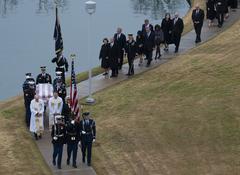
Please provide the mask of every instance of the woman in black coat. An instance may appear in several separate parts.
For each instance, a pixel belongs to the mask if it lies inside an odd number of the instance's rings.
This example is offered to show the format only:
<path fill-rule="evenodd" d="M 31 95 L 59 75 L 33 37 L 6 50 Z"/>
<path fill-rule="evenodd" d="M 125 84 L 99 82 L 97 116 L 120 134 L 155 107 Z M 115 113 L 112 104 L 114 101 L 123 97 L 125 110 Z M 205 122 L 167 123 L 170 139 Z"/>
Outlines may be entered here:
<path fill-rule="evenodd" d="M 143 31 L 138 31 L 137 33 L 136 40 L 137 54 L 139 57 L 139 66 L 141 66 L 143 62 L 143 54 L 144 50 L 143 46 L 144 42 L 144 38 L 142 32 Z"/>
<path fill-rule="evenodd" d="M 103 75 L 106 76 L 104 75 L 108 75 L 110 65 L 109 67 L 109 58 L 110 46 L 108 42 L 108 40 L 109 39 L 105 38 L 103 40 L 103 45 L 101 46 L 100 55 L 99 53 L 99 58 L 101 61 L 101 66 L 104 70 L 105 68 L 105 71 Z"/>
<path fill-rule="evenodd" d="M 213 21 L 216 17 L 215 2 L 215 0 L 207 0 L 206 4 L 207 14 L 207 18 L 209 21 L 208 27 L 209 26 L 210 28 L 213 24 Z"/>
<path fill-rule="evenodd" d="M 155 60 L 160 59 L 161 55 L 161 51 L 160 46 L 162 42 L 163 44 L 164 40 L 164 35 L 160 25 L 156 24 L 158 25 L 155 25 L 155 31 L 154 29 L 155 39 L 156 52 L 155 55 Z"/>
<path fill-rule="evenodd" d="M 162 20 L 161 27 L 164 34 L 164 42 L 165 46 L 164 50 L 167 51 L 168 51 L 168 45 L 172 43 L 172 36 L 173 22 L 171 18 L 170 13 L 166 13 L 165 16 L 166 17 Z"/>

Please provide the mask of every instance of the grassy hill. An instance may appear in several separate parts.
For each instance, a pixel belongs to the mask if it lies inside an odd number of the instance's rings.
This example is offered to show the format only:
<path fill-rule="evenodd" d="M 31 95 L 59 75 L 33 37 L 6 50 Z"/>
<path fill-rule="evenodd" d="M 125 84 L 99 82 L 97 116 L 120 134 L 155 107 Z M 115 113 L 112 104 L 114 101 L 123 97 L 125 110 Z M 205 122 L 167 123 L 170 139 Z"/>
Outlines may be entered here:
<path fill-rule="evenodd" d="M 135 76 L 129 80 L 107 89 L 94 95 L 97 100 L 97 105 L 88 108 L 93 112 L 93 115 L 96 120 L 98 133 L 97 138 L 98 142 L 95 144 L 93 157 L 94 165 L 98 175 L 174 175 L 238 175 L 240 171 L 240 106 L 240 22 L 233 25 L 234 26 L 210 41 L 186 53 L 155 69 L 140 75 Z"/>

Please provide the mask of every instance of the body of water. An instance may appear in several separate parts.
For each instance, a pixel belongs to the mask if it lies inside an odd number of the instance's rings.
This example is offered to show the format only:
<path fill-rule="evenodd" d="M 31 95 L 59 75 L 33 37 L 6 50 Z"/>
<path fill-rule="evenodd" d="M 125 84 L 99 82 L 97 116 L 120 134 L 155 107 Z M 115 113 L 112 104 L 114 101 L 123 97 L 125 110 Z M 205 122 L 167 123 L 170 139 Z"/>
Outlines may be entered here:
<path fill-rule="evenodd" d="M 20 94 L 22 90 L 22 84 L 25 78 L 25 72 L 32 72 L 35 78 L 40 71 L 39 67 L 42 65 L 47 65 L 47 71 L 54 77 L 55 64 L 51 64 L 51 59 L 55 56 L 53 35 L 55 20 L 55 5 L 54 0 L 0 0 L 0 70 L 0 100 Z M 179 0 L 96 0 L 97 4 L 97 8 L 96 13 L 92 16 L 91 25 L 91 43 L 92 67 L 99 65 L 100 61 L 98 59 L 99 51 L 103 37 L 112 37 L 115 32 L 117 27 L 122 27 L 125 34 L 130 33 L 136 34 L 137 30 L 141 29 L 144 19 L 148 18 L 152 24 L 160 23 L 165 13 L 169 11 L 172 15 L 176 11 L 180 12 L 180 16 L 184 16 L 190 7 L 187 1 Z M 81 0 L 59 0 L 59 17 L 62 30 L 64 49 L 64 54 L 68 59 L 70 54 L 74 53 L 77 57 L 75 63 L 75 68 L 77 73 L 87 70 L 89 68 L 87 50 L 88 15 L 85 11 L 85 1 Z M 67 76 L 71 75 L 69 71 Z"/>

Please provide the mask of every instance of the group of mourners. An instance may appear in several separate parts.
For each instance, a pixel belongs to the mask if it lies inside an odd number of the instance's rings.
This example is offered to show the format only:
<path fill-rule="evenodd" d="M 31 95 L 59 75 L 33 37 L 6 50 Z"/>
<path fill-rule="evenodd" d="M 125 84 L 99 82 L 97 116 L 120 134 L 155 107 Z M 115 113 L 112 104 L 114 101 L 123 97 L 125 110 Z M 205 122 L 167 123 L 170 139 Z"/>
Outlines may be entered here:
<path fill-rule="evenodd" d="M 140 59 L 139 66 L 143 66 L 143 55 L 147 61 L 146 67 L 149 67 L 152 61 L 153 53 L 154 48 L 156 48 L 155 60 L 160 59 L 161 57 L 161 52 L 160 45 L 162 44 L 166 47 L 163 49 L 167 52 L 169 48 L 169 44 L 175 44 L 175 53 L 177 53 L 179 49 L 180 40 L 184 28 L 184 24 L 178 13 L 175 13 L 174 17 L 172 20 L 170 13 L 167 13 L 162 21 L 161 26 L 158 24 L 154 26 L 150 23 L 148 19 L 145 20 L 141 30 L 138 31 L 135 39 L 133 34 L 128 34 L 128 40 L 126 37 L 121 28 L 119 27 L 113 37 L 109 39 L 105 38 L 103 40 L 103 44 L 100 51 L 99 58 L 101 61 L 101 67 L 106 70 L 103 75 L 105 76 L 109 74 L 109 70 L 111 69 L 111 77 L 118 77 L 118 70 L 121 70 L 124 62 L 124 55 L 126 54 L 128 60 L 129 68 L 127 75 L 128 76 L 134 75 L 134 60 L 137 55 Z"/>
<path fill-rule="evenodd" d="M 26 79 L 23 84 L 24 100 L 26 112 L 26 123 L 30 130 L 34 134 L 36 141 L 42 138 L 44 130 L 44 120 L 45 120 L 44 116 L 49 116 L 48 119 L 49 129 L 51 133 L 53 148 L 53 158 L 52 162 L 55 167 L 56 164 L 58 169 L 61 169 L 62 156 L 64 144 L 67 144 L 67 159 L 66 161 L 67 165 L 70 165 L 70 161 L 72 156 L 72 167 L 77 168 L 76 160 L 77 158 L 78 146 L 82 147 L 81 148 L 82 154 L 82 161 L 85 163 L 87 156 L 87 165 L 91 166 L 92 143 L 95 142 L 96 134 L 96 128 L 95 121 L 89 117 L 91 116 L 90 112 L 82 112 L 82 119 L 75 113 L 71 109 L 70 98 L 67 94 L 64 74 L 68 69 L 68 63 L 66 58 L 62 55 L 62 51 L 51 61 L 57 64 L 56 71 L 56 77 L 52 83 L 52 79 L 50 74 L 46 73 L 46 66 L 41 66 L 41 73 L 37 76 L 36 80 L 32 77 L 31 73 L 26 73 Z M 44 84 L 44 88 L 51 90 L 48 86 L 52 87 L 52 96 L 44 102 L 43 98 L 37 92 L 37 87 Z"/>
<path fill-rule="evenodd" d="M 207 14 L 207 18 L 209 21 L 209 27 L 213 25 L 214 18 L 218 20 L 218 27 L 221 28 L 224 22 L 229 16 L 229 11 L 231 8 L 234 12 L 238 7 L 238 0 L 206 0 Z"/>
<path fill-rule="evenodd" d="M 135 58 L 139 58 L 139 66 L 143 65 L 144 56 L 147 61 L 146 67 L 149 67 L 153 59 L 153 52 L 155 49 L 155 54 L 154 58 L 156 60 L 161 58 L 161 46 L 164 45 L 164 51 L 168 52 L 170 43 L 175 45 L 175 53 L 179 52 L 179 47 L 182 34 L 184 28 L 184 24 L 178 13 L 175 13 L 172 19 L 170 13 L 166 13 L 164 18 L 161 23 L 154 26 L 146 19 L 143 24 L 141 30 L 137 31 L 136 37 L 134 37 L 132 33 L 128 34 L 128 40 L 120 27 L 119 27 L 113 37 L 108 40 L 108 38 L 103 38 L 103 43 L 100 50 L 99 58 L 101 61 L 101 67 L 106 71 L 102 74 L 105 76 L 109 75 L 109 70 L 111 70 L 111 77 L 118 77 L 118 71 L 122 69 L 123 62 L 125 54 L 127 57 L 129 67 L 127 75 L 128 76 L 134 75 L 134 62 Z M 237 5 L 238 0 L 206 0 L 206 5 L 207 19 L 209 19 L 209 27 L 213 25 L 214 19 L 218 19 L 218 27 L 222 27 L 224 20 L 228 19 L 229 13 L 229 8 L 233 9 L 233 11 L 237 8 L 238 4 Z M 194 27 L 196 34 L 196 38 L 195 43 L 201 42 L 201 33 L 204 20 L 205 16 L 204 10 L 199 7 L 198 3 L 192 13 L 192 19 Z"/>

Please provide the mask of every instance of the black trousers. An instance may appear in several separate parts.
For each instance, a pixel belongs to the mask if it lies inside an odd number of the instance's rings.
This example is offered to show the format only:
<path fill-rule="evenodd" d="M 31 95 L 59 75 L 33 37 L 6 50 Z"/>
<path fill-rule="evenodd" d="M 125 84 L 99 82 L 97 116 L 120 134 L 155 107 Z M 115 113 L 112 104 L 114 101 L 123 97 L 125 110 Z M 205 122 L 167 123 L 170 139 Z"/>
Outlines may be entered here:
<path fill-rule="evenodd" d="M 86 154 L 87 152 L 87 163 L 90 164 L 91 164 L 92 149 L 92 142 L 88 142 L 82 141 L 82 160 L 85 161 Z"/>
<path fill-rule="evenodd" d="M 129 75 L 133 75 L 134 73 L 134 58 L 129 58 L 128 56 L 128 63 L 129 67 L 128 72 Z"/>
<path fill-rule="evenodd" d="M 175 51 L 178 51 L 179 49 L 180 42 L 181 38 L 181 34 L 174 34 L 173 37 L 174 42 L 175 46 Z"/>
<path fill-rule="evenodd" d="M 121 49 L 117 52 L 119 52 L 119 55 L 118 58 L 119 56 L 118 61 L 118 68 L 121 69 L 123 64 L 124 51 Z"/>
<path fill-rule="evenodd" d="M 224 20 L 224 13 L 217 13 L 218 25 L 220 28 L 223 24 Z"/>
<path fill-rule="evenodd" d="M 67 160 L 70 161 L 71 157 L 72 154 L 72 164 L 75 165 L 76 165 L 77 154 L 78 148 L 78 143 L 77 142 L 75 143 L 68 143 L 67 146 Z"/>
<path fill-rule="evenodd" d="M 146 52 L 145 50 L 145 54 L 147 61 L 147 65 L 150 65 L 152 60 L 152 50 L 147 50 Z"/>
<path fill-rule="evenodd" d="M 117 76 L 118 74 L 118 67 L 114 68 L 111 68 L 112 72 L 112 76 Z"/>
<path fill-rule="evenodd" d="M 197 24 L 194 24 L 194 27 L 196 35 L 196 41 L 201 41 L 201 33 L 203 24 L 201 23 Z"/>
<path fill-rule="evenodd" d="M 57 165 L 60 166 L 61 166 L 62 156 L 63 148 L 63 144 L 60 144 L 57 143 L 53 144 L 53 161 L 55 161 L 57 157 Z"/>
<path fill-rule="evenodd" d="M 63 73 L 61 74 L 62 76 L 61 75 L 62 81 L 65 85 L 65 68 L 58 67 L 57 66 L 55 70 L 56 72 L 59 71 Z"/>
<path fill-rule="evenodd" d="M 31 100 L 27 100 L 26 98 L 25 103 L 25 108 L 26 114 L 25 119 L 27 127 L 31 126 L 30 125 L 31 113 L 30 106 Z"/>

